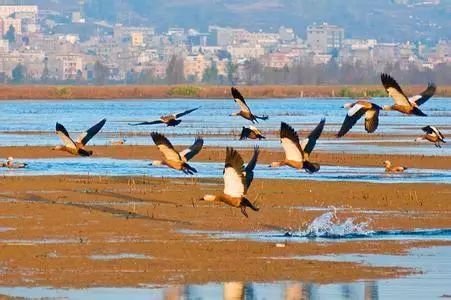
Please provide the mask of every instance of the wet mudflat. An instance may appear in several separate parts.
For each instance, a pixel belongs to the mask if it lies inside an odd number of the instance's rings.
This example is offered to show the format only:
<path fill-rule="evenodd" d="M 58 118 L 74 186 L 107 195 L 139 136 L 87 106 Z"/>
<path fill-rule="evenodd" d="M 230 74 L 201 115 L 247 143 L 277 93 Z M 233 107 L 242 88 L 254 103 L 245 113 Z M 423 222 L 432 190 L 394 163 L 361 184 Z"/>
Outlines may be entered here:
<path fill-rule="evenodd" d="M 227 115 L 238 109 L 231 99 L 224 100 L 118 101 L 18 101 L 1 103 L 5 113 L 0 116 L 0 151 L 4 157 L 12 155 L 29 163 L 29 168 L 18 170 L 0 169 L 0 294 L 17 297 L 140 299 L 357 299 L 414 299 L 437 298 L 451 294 L 446 283 L 450 281 L 449 251 L 451 244 L 451 175 L 449 165 L 450 147 L 436 149 L 432 144 L 413 144 L 414 137 L 421 134 L 421 127 L 431 120 L 447 134 L 451 120 L 448 99 L 433 99 L 423 107 L 432 118 L 407 117 L 391 113 L 382 112 L 380 132 L 375 135 L 364 134 L 362 125 L 356 126 L 351 136 L 338 140 L 333 137 L 346 113 L 340 106 L 349 100 L 288 99 L 250 100 L 257 114 L 271 114 L 271 119 L 258 125 L 269 134 L 266 142 L 238 141 L 239 129 L 247 122 Z M 222 192 L 223 146 L 238 147 L 247 161 L 255 143 L 264 148 L 248 198 L 261 208 L 259 212 L 250 212 L 247 220 L 238 210 L 215 203 L 206 203 L 198 200 L 203 194 Z M 281 121 L 287 121 L 305 134 L 324 116 L 328 119 L 325 132 L 312 159 L 322 164 L 321 171 L 313 175 L 287 168 L 270 169 L 268 163 L 282 158 L 276 133 Z M 200 172 L 192 178 L 170 169 L 149 166 L 149 161 L 161 158 L 150 142 L 149 133 L 152 129 L 168 134 L 176 146 L 189 145 L 197 134 L 204 135 L 207 147 L 192 164 Z M 109 121 L 102 133 L 93 140 L 95 156 L 91 158 L 76 158 L 49 150 L 51 146 L 61 143 L 53 132 L 56 121 L 62 122 L 72 132 L 80 132 L 107 115 Z M 151 120 L 169 112 L 174 112 L 200 106 L 196 114 L 188 115 L 179 128 L 127 126 L 130 121 Z M 409 167 L 405 174 L 385 174 L 381 164 L 386 158 Z M 126 147 L 105 146 L 109 141 L 126 138 Z M 378 104 L 389 104 L 390 99 L 377 99 Z"/>

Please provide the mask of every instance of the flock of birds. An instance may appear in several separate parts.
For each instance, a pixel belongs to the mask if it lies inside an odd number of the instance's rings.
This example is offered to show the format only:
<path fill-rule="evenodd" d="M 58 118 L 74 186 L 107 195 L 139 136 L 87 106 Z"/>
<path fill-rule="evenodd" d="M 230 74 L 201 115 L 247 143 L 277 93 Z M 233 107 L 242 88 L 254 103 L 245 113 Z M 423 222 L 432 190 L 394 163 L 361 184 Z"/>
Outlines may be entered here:
<path fill-rule="evenodd" d="M 343 106 L 349 109 L 343 123 L 336 136 L 341 137 L 347 134 L 360 118 L 365 117 L 365 130 L 369 133 L 375 132 L 379 124 L 379 114 L 381 110 L 397 111 L 405 115 L 427 116 L 418 108 L 434 95 L 436 88 L 435 84 L 430 83 L 425 91 L 418 95 L 408 98 L 399 85 L 390 75 L 382 74 L 381 78 L 382 84 L 387 92 L 394 100 L 394 105 L 382 107 L 372 102 L 365 100 L 359 100 L 353 103 L 348 103 Z M 247 199 L 246 195 L 254 177 L 254 171 L 260 151 L 256 145 L 251 159 L 245 167 L 242 157 L 235 149 L 227 147 L 224 170 L 223 169 L 224 189 L 222 193 L 217 195 L 205 195 L 199 200 L 208 201 L 219 201 L 239 209 L 247 217 L 246 207 L 258 212 L 258 207 Z M 324 117 L 307 137 L 300 140 L 298 134 L 295 129 L 285 122 L 281 122 L 280 131 L 280 141 L 285 154 L 284 160 L 270 163 L 271 168 L 286 166 L 311 173 L 320 171 L 320 164 L 310 161 L 310 155 L 323 131 L 326 121 Z M 197 137 L 190 147 L 179 153 L 164 135 L 157 132 L 151 132 L 151 138 L 163 156 L 162 160 L 151 162 L 155 166 L 164 166 L 190 174 L 198 173 L 196 169 L 190 165 L 189 161 L 201 151 L 204 143 L 202 137 Z M 76 156 L 91 156 L 94 152 L 85 148 L 87 144 L 105 125 L 107 119 L 103 119 L 73 140 L 64 126 L 56 122 L 56 132 L 64 144 L 52 148 L 55 150 L 64 151 Z M 231 114 L 231 116 L 239 116 L 255 124 L 262 120 L 267 120 L 269 116 L 260 116 L 253 114 L 241 93 L 236 88 L 232 87 L 231 92 L 233 99 L 240 106 L 240 111 Z M 132 126 L 163 124 L 167 126 L 176 126 L 183 122 L 180 118 L 200 108 L 195 108 L 176 114 L 165 115 L 154 121 L 134 123 L 128 123 Z M 441 147 L 441 143 L 445 143 L 443 134 L 434 126 L 426 126 L 421 129 L 426 133 L 421 137 L 417 138 L 416 141 L 425 140 L 432 142 L 437 147 Z M 262 132 L 253 125 L 242 128 L 240 139 L 266 139 Z M 25 168 L 27 164 L 15 162 L 10 156 L 6 162 L 0 163 L 0 167 L 15 168 Z M 384 162 L 386 172 L 402 172 L 408 168 L 397 166 L 392 166 L 388 160 Z"/>

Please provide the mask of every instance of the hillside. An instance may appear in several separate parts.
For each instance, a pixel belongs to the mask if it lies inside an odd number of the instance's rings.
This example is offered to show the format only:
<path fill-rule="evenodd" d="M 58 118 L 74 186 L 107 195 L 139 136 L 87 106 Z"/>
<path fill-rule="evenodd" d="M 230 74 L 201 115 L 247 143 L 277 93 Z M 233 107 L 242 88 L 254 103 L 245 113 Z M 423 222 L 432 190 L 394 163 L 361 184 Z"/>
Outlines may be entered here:
<path fill-rule="evenodd" d="M 306 26 L 314 22 L 326 22 L 343 26 L 346 30 L 347 37 L 359 38 L 372 37 L 382 41 L 451 39 L 451 1 L 445 0 L 437 5 L 427 5 L 409 6 L 395 3 L 391 0 L 347 0 L 344 5 L 342 0 L 260 0 L 254 1 L 244 0 L 85 0 L 84 10 L 89 20 L 105 20 L 109 22 L 119 22 L 132 25 L 153 25 L 159 30 L 164 30 L 169 27 L 176 26 L 206 30 L 207 26 L 213 24 L 223 26 L 243 27 L 252 30 L 258 30 L 275 31 L 281 25 L 293 27 L 302 38 L 304 36 Z M 36 1 L 28 0 L 29 3 L 38 3 L 44 7 L 63 10 L 74 6 L 75 1 L 51 0 L 42 0 Z"/>

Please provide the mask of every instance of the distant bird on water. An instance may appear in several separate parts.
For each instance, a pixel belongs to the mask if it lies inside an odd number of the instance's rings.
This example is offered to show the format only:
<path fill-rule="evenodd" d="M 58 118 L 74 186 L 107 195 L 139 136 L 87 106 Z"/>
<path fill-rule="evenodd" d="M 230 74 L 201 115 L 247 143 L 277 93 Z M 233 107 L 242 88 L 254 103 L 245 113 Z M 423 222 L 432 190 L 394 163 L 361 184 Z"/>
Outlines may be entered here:
<path fill-rule="evenodd" d="M 129 125 L 134 126 L 146 125 L 165 124 L 169 127 L 172 126 L 176 126 L 178 125 L 183 121 L 179 119 L 179 118 L 186 115 L 199 109 L 201 107 L 196 107 L 198 108 L 191 109 L 177 114 L 173 114 L 162 116 L 161 116 L 159 120 L 152 121 L 146 122 L 148 121 L 136 123 L 129 123 Z"/>
<path fill-rule="evenodd" d="M 421 137 L 418 138 L 414 141 L 419 141 L 426 140 L 432 142 L 436 147 L 441 148 L 440 142 L 441 143 L 446 143 L 446 142 L 442 133 L 434 126 L 426 126 L 422 128 L 422 129 L 426 134 Z"/>
<path fill-rule="evenodd" d="M 263 136 L 261 131 L 255 127 L 251 125 L 248 127 L 243 127 L 242 130 L 240 138 L 240 140 L 251 139 L 257 139 L 261 140 L 262 139 L 266 139 L 265 136 Z"/>
<path fill-rule="evenodd" d="M 253 123 L 258 123 L 257 119 L 266 120 L 268 119 L 268 116 L 260 116 L 254 115 L 251 111 L 249 107 L 246 103 L 243 96 L 242 95 L 235 87 L 231 87 L 231 92 L 235 102 L 240 106 L 240 111 L 235 113 L 232 113 L 231 116 L 240 116 L 246 119 L 251 121 Z"/>
<path fill-rule="evenodd" d="M 306 172 L 313 173 L 320 170 L 320 164 L 309 162 L 309 157 L 315 146 L 317 140 L 320 136 L 324 128 L 325 122 L 324 117 L 307 138 L 300 142 L 297 132 L 292 127 L 286 123 L 282 122 L 280 132 L 280 140 L 285 153 L 285 158 L 283 161 L 271 163 L 270 167 L 288 166 L 297 169 L 305 169 Z"/>
<path fill-rule="evenodd" d="M 259 211 L 259 208 L 249 201 L 246 196 L 248 190 L 253 180 L 254 173 L 253 171 L 257 163 L 259 152 L 259 148 L 255 146 L 253 156 L 246 167 L 243 166 L 244 163 L 242 158 L 238 152 L 232 148 L 226 147 L 226 154 L 225 165 L 223 173 L 224 183 L 224 190 L 222 194 L 216 195 L 205 195 L 199 200 L 206 201 L 219 201 L 236 208 L 240 208 L 242 213 L 245 217 L 249 217 L 245 209 L 248 207 L 255 211 Z"/>
<path fill-rule="evenodd" d="M 436 86 L 432 83 L 429 84 L 425 91 L 418 95 L 408 98 L 394 78 L 387 74 L 381 74 L 381 80 L 384 87 L 390 97 L 392 97 L 395 103 L 394 105 L 387 105 L 383 106 L 383 110 L 395 110 L 404 114 L 410 115 L 423 116 L 428 116 L 418 108 L 423 104 L 433 96 L 436 90 Z"/>
<path fill-rule="evenodd" d="M 197 138 L 192 146 L 180 152 L 180 153 L 175 150 L 173 146 L 170 142 L 164 135 L 155 132 L 151 132 L 151 136 L 154 142 L 157 146 L 160 152 L 163 154 L 164 158 L 162 161 L 153 161 L 151 165 L 158 166 L 165 165 L 173 169 L 180 170 L 187 174 L 191 174 L 197 173 L 197 170 L 189 165 L 187 162 L 200 152 L 203 146 L 203 139 L 199 137 Z"/>
<path fill-rule="evenodd" d="M 0 163 L 0 167 L 3 167 L 11 169 L 16 169 L 25 168 L 29 165 L 26 163 L 15 163 L 13 157 L 8 157 L 6 161 L 7 162 L 4 162 Z"/>
<path fill-rule="evenodd" d="M 384 162 L 385 170 L 385 172 L 390 173 L 401 173 L 408 169 L 406 168 L 408 167 L 398 166 L 392 166 L 391 162 L 387 160 L 387 161 Z"/>
<path fill-rule="evenodd" d="M 85 149 L 86 144 L 102 129 L 106 122 L 105 118 L 98 123 L 93 126 L 89 129 L 81 134 L 79 136 L 76 141 L 72 140 L 72 139 L 64 126 L 60 123 L 56 123 L 56 132 L 59 137 L 63 141 L 64 145 L 57 146 L 52 149 L 55 150 L 64 151 L 73 155 L 86 156 L 91 156 L 93 153 L 93 151 Z"/>
<path fill-rule="evenodd" d="M 357 122 L 362 116 L 365 116 L 365 130 L 369 133 L 373 133 L 377 129 L 379 122 L 379 112 L 383 108 L 371 102 L 363 100 L 359 100 L 353 103 L 346 103 L 342 106 L 349 109 L 346 116 L 344 121 L 338 133 L 337 132 L 337 137 L 341 137 L 345 135 Z"/>

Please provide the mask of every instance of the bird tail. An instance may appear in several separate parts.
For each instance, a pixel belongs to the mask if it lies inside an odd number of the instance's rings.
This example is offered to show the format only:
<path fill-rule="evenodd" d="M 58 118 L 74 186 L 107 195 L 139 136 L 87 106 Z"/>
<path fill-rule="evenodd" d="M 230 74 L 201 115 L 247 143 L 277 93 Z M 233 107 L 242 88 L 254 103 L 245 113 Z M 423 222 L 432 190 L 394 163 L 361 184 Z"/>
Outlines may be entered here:
<path fill-rule="evenodd" d="M 311 174 L 316 172 L 320 170 L 320 165 L 317 163 L 313 163 L 308 161 L 304 161 L 303 164 L 303 169 L 307 170 L 306 171 L 306 172 Z"/>
<path fill-rule="evenodd" d="M 259 211 L 259 208 L 255 206 L 246 198 L 243 198 L 242 203 L 243 206 L 248 207 L 255 211 Z"/>
<path fill-rule="evenodd" d="M 414 107 L 412 113 L 417 116 L 427 116 L 427 114 L 426 114 L 419 109 L 418 107 Z"/>
<path fill-rule="evenodd" d="M 269 117 L 267 115 L 259 116 L 255 115 L 255 118 L 258 119 L 264 120 L 268 120 Z"/>

